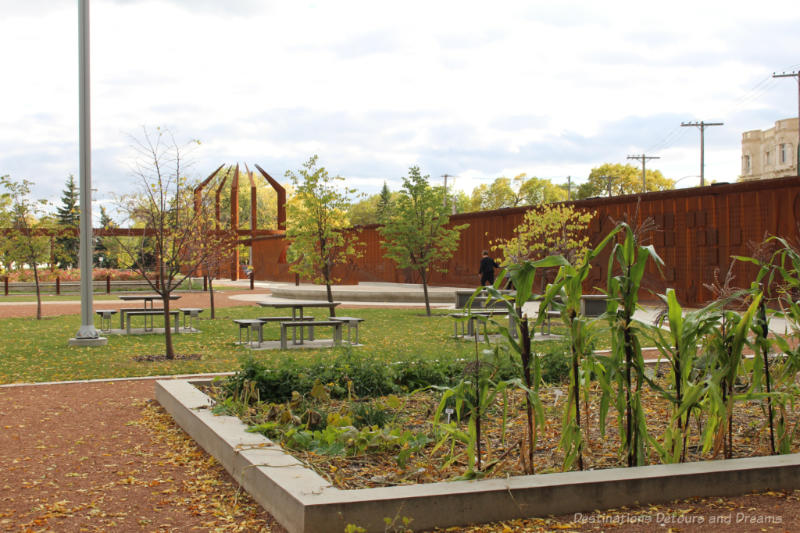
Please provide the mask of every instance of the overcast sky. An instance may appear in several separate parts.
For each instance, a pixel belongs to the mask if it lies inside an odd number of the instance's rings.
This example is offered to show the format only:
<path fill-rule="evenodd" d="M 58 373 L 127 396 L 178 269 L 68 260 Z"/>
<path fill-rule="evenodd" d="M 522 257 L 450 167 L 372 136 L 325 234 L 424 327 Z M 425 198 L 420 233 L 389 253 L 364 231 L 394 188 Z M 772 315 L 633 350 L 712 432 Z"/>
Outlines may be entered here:
<path fill-rule="evenodd" d="M 797 86 L 795 79 L 773 79 L 770 74 L 800 67 L 800 13 L 795 0 L 762 2 L 714 1 L 631 2 L 613 1 L 407 1 L 131 0 L 91 0 L 93 186 L 101 203 L 134 186 L 129 168 L 131 137 L 146 127 L 168 127 L 180 142 L 198 138 L 203 143 L 192 152 L 194 177 L 204 177 L 222 163 L 257 163 L 282 182 L 286 169 L 296 169 L 314 153 L 331 173 L 348 177 L 348 184 L 372 194 L 386 181 L 395 190 L 411 164 L 441 183 L 441 174 L 457 175 L 456 187 L 469 191 L 477 184 L 523 172 L 557 182 L 584 181 L 593 167 L 642 153 L 662 158 L 647 164 L 687 186 L 699 182 L 699 129 L 680 127 L 681 121 L 725 122 L 706 131 L 706 178 L 734 182 L 740 170 L 741 133 L 771 127 L 776 120 L 797 116 Z M 78 175 L 78 0 L 0 0 L 0 173 L 36 182 L 35 195 L 57 200 L 69 174 Z"/>

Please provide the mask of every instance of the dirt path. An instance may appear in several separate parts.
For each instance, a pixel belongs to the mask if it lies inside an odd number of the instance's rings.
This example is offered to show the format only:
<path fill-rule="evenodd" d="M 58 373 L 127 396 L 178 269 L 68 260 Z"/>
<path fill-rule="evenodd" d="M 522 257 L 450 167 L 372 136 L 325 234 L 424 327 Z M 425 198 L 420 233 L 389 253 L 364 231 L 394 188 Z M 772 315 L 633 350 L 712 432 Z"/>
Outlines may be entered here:
<path fill-rule="evenodd" d="M 0 531 L 223 531 L 283 531 L 272 518 L 248 497 L 216 462 L 196 446 L 155 403 L 153 380 L 110 382 L 0 388 Z"/>

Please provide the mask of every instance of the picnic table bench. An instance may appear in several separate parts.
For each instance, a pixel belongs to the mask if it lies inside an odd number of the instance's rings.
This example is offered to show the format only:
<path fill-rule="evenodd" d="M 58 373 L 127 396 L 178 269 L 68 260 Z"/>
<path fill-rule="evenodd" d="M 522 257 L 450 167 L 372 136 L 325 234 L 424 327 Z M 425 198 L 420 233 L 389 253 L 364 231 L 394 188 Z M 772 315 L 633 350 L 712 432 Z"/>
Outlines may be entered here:
<path fill-rule="evenodd" d="M 262 323 L 276 322 L 299 321 L 304 321 L 311 322 L 316 319 L 312 316 L 301 316 L 297 318 L 294 318 L 290 316 L 272 316 L 270 317 L 259 317 L 258 319 L 262 321 Z M 313 324 L 309 324 L 308 331 L 309 336 L 309 340 L 314 340 L 314 331 Z M 293 336 L 293 342 L 295 340 Z M 293 330 L 293 335 L 295 333 Z"/>
<path fill-rule="evenodd" d="M 334 320 L 343 322 L 348 325 L 347 334 L 347 342 L 352 345 L 359 345 L 358 334 L 359 323 L 364 321 L 364 319 L 356 317 L 337 316 L 335 317 L 330 317 L 330 320 Z M 351 336 L 351 331 L 354 330 L 355 333 L 354 340 Z"/>
<path fill-rule="evenodd" d="M 288 349 L 288 343 L 287 334 L 289 329 L 292 329 L 293 344 L 303 344 L 304 336 L 303 332 L 305 328 L 312 327 L 333 327 L 333 341 L 334 345 L 341 345 L 342 339 L 342 329 L 343 321 L 330 319 L 332 320 L 317 321 L 297 320 L 292 321 L 280 322 L 281 331 L 280 338 L 280 343 L 281 349 Z M 297 342 L 296 331 L 299 327 L 300 331 L 300 342 Z"/>
<path fill-rule="evenodd" d="M 201 313 L 205 310 L 201 308 L 180 308 L 177 310 L 183 313 L 183 329 L 188 330 L 195 331 L 193 327 L 193 318 L 198 318 L 200 313 Z M 187 316 L 188 318 L 188 329 L 187 326 Z"/>
<path fill-rule="evenodd" d="M 100 317 L 101 323 L 100 331 L 111 331 L 111 322 L 113 315 L 118 312 L 115 310 L 99 309 L 94 312 Z"/>
<path fill-rule="evenodd" d="M 257 333 L 258 345 L 259 347 L 263 341 L 263 336 L 262 327 L 264 323 L 261 319 L 235 319 L 232 321 L 239 326 L 239 344 L 243 344 L 242 339 L 242 330 L 246 330 L 247 336 L 247 344 L 252 346 L 250 335 L 251 330 L 255 333 Z"/>
<path fill-rule="evenodd" d="M 145 316 L 145 326 L 144 330 L 145 332 L 154 330 L 153 325 L 152 318 L 156 316 L 164 316 L 164 309 L 137 309 L 135 310 L 125 309 L 126 331 L 127 334 L 131 334 L 131 319 L 135 316 Z M 170 310 L 169 312 L 175 324 L 175 332 L 176 334 L 180 333 L 179 310 Z M 149 330 L 147 326 L 147 316 L 151 317 L 151 325 Z"/>

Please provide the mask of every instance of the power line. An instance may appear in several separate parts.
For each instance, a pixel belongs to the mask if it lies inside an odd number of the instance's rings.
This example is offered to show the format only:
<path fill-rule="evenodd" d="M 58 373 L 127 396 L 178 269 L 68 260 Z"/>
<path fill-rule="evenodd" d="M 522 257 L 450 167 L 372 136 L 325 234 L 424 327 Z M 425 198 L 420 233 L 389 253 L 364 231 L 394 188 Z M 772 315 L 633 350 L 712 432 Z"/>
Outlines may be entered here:
<path fill-rule="evenodd" d="M 627 159 L 631 159 L 640 160 L 642 165 L 642 193 L 647 192 L 646 185 L 646 161 L 653 159 L 661 159 L 657 156 L 646 156 L 644 153 L 640 155 L 631 155 L 627 156 Z"/>
<path fill-rule="evenodd" d="M 682 122 L 680 127 L 698 127 L 700 131 L 700 144 L 701 142 L 700 161 L 701 172 L 700 175 L 700 186 L 705 186 L 704 173 L 704 128 L 710 126 L 720 126 L 724 124 L 721 122 L 709 123 L 701 121 L 699 122 Z"/>

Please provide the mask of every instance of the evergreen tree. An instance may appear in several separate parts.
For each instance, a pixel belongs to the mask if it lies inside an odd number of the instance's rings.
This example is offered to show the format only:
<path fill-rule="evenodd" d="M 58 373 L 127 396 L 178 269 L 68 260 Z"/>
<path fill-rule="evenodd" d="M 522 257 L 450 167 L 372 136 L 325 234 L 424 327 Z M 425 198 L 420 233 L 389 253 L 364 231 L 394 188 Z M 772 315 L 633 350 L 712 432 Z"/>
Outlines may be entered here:
<path fill-rule="evenodd" d="M 118 268 L 118 263 L 117 259 L 107 245 L 106 241 L 107 237 L 97 237 L 95 242 L 93 262 L 96 267 L 103 268 Z M 100 205 L 100 225 L 102 229 L 107 229 L 116 227 L 116 225 L 106 211 L 104 206 Z M 107 244 L 113 245 L 113 241 Z"/>
<path fill-rule="evenodd" d="M 388 211 L 391 207 L 392 201 L 392 196 L 390 191 L 385 181 L 380 192 L 377 207 L 377 217 L 378 221 L 382 222 L 388 214 Z"/>
<path fill-rule="evenodd" d="M 56 239 L 56 255 L 59 268 L 76 268 L 78 264 L 79 246 L 80 241 L 78 236 L 80 211 L 79 206 L 79 192 L 72 174 L 67 178 L 66 187 L 62 194 L 61 205 L 57 209 L 57 218 L 59 226 L 66 231 Z"/>

